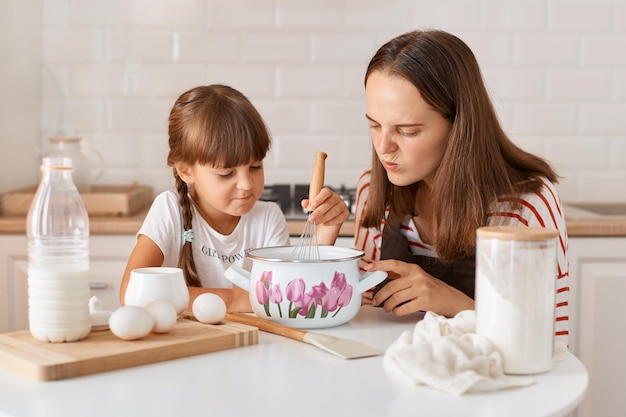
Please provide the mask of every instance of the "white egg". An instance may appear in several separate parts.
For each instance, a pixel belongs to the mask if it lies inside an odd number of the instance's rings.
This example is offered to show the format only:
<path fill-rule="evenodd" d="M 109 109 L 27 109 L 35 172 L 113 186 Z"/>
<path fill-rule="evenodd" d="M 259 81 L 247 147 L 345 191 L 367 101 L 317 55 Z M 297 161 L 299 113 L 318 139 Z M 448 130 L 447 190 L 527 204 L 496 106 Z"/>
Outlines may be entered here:
<path fill-rule="evenodd" d="M 203 293 L 196 297 L 192 305 L 192 311 L 196 319 L 201 322 L 209 324 L 215 324 L 224 319 L 226 312 L 226 306 L 222 298 L 215 294 L 211 293 Z"/>
<path fill-rule="evenodd" d="M 171 302 L 164 300 L 155 300 L 146 305 L 145 309 L 150 314 L 154 321 L 154 326 L 152 331 L 156 333 L 168 333 L 173 327 L 177 320 L 177 310 Z"/>
<path fill-rule="evenodd" d="M 114 335 L 125 340 L 134 340 L 139 339 L 147 335 L 151 332 L 154 325 L 154 321 L 151 316 L 144 308 L 133 306 L 122 306 L 115 310 L 111 315 L 109 319 L 109 328 Z"/>

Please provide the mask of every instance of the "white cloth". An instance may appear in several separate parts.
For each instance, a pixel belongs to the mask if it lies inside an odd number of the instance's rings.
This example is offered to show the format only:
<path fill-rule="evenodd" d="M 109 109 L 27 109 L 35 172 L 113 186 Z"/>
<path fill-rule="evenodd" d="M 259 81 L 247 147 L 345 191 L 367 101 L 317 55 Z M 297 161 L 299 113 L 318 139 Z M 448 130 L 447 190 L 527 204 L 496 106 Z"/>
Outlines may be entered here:
<path fill-rule="evenodd" d="M 247 251 L 254 248 L 289 245 L 289 234 L 285 218 L 278 205 L 272 202 L 257 201 L 251 211 L 241 217 L 234 231 L 229 235 L 224 235 L 217 232 L 203 219 L 194 206 L 192 222 L 193 236 L 192 249 L 195 263 L 203 288 L 232 288 L 233 284 L 224 277 L 224 271 L 234 264 L 247 270 L 251 270 L 251 259 L 246 257 Z M 182 217 L 177 195 L 174 191 L 165 191 L 156 197 L 137 235 L 143 234 L 152 239 L 164 254 L 163 266 L 177 266 L 179 256 L 183 243 Z"/>
<path fill-rule="evenodd" d="M 489 391 L 531 385 L 535 378 L 527 376 L 510 376 L 503 373 L 501 354 L 493 346 L 491 342 L 475 333 L 476 323 L 476 315 L 474 310 L 466 310 L 449 319 L 428 311 L 422 320 L 417 323 L 413 332 L 407 330 L 386 350 L 383 361 L 385 369 L 413 385 L 424 384 L 442 391 L 458 395 L 472 392 Z M 564 359 L 568 350 L 563 343 L 555 343 L 554 360 Z"/>

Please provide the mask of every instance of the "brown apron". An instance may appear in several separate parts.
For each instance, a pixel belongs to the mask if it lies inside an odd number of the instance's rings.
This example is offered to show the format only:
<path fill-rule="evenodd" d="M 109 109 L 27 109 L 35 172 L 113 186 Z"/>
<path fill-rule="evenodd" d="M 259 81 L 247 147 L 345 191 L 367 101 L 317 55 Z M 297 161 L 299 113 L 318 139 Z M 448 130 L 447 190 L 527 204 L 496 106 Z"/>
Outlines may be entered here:
<path fill-rule="evenodd" d="M 473 299 L 475 286 L 475 255 L 455 260 L 448 263 L 441 262 L 438 258 L 420 255 L 414 255 L 411 251 L 408 240 L 405 235 L 400 232 L 399 228 L 395 228 L 386 226 L 383 230 L 381 253 L 380 260 L 391 259 L 398 260 L 418 265 L 426 272 L 434 277 L 439 279 L 449 285 L 458 289 Z M 374 294 L 390 280 L 386 279 L 374 288 Z"/>

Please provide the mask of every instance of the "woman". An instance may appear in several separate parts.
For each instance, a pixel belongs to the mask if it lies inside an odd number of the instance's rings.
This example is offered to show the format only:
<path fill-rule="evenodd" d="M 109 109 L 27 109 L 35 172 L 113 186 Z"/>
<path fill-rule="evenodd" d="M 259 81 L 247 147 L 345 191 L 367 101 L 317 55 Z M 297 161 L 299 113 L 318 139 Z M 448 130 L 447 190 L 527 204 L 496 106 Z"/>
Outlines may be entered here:
<path fill-rule="evenodd" d="M 559 245 L 555 333 L 567 343 L 568 328 L 567 297 L 568 290 L 567 233 L 559 199 L 554 185 L 558 179 L 556 173 L 546 161 L 519 148 L 504 133 L 483 82 L 477 61 L 467 45 L 449 33 L 433 30 L 406 33 L 393 39 L 381 47 L 370 61 L 365 78 L 367 113 L 373 147 L 372 168 L 359 179 L 355 219 L 357 226 L 355 245 L 367 252 L 362 261 L 363 270 L 389 270 L 389 279 L 374 290 L 372 302 L 399 317 L 422 309 L 450 317 L 465 309 L 473 309 L 476 237 L 476 228 L 487 225 L 518 225 L 547 227 L 559 230 Z"/>

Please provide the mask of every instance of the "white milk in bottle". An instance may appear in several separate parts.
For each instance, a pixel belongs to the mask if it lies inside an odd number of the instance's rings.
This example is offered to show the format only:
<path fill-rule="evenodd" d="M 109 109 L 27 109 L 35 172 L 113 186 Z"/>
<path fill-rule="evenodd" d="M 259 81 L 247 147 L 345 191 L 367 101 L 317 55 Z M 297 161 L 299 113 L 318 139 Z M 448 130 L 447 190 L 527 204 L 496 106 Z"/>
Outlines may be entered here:
<path fill-rule="evenodd" d="M 91 321 L 89 309 L 89 220 L 85 206 L 72 180 L 71 160 L 67 158 L 53 157 L 42 159 L 42 178 L 29 210 L 27 221 L 28 251 L 28 288 L 29 330 L 34 338 L 47 342 L 69 342 L 81 340 L 87 336 L 91 329 Z"/>

